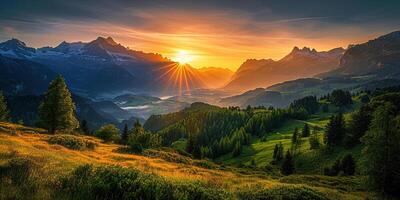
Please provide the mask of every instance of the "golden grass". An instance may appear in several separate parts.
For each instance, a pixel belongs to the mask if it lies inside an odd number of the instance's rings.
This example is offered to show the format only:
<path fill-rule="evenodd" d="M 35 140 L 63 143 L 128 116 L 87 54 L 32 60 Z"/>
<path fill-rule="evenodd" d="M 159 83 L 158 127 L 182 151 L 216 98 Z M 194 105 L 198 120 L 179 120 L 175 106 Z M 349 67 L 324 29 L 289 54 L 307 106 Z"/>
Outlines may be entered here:
<path fill-rule="evenodd" d="M 106 144 L 97 138 L 86 136 L 80 136 L 95 142 L 99 145 L 93 150 L 83 150 L 85 151 L 72 150 L 59 145 L 51 145 L 46 141 L 51 135 L 43 134 L 37 134 L 37 132 L 43 132 L 43 130 L 37 129 L 32 129 L 19 125 L 4 123 L 0 123 L 0 154 L 0 164 L 5 161 L 1 155 L 9 154 L 12 152 L 18 152 L 18 154 L 41 158 L 45 160 L 45 164 L 44 168 L 51 174 L 59 175 L 68 173 L 75 167 L 83 164 L 104 165 L 117 165 L 130 168 L 134 168 L 144 172 L 159 175 L 170 179 L 181 180 L 199 180 L 218 187 L 223 187 L 231 191 L 241 188 L 253 185 L 259 185 L 268 188 L 280 185 L 284 185 L 289 183 L 281 183 L 278 179 L 270 177 L 266 174 L 252 174 L 248 175 L 239 173 L 234 170 L 208 169 L 188 164 L 171 162 L 158 158 L 148 157 L 140 155 L 120 153 L 116 150 L 122 146 L 115 144 Z M 358 191 L 351 194 L 345 194 L 333 188 L 326 188 L 312 187 L 318 190 L 331 194 L 337 199 L 359 199 L 361 196 Z M 29 134 L 20 130 L 29 130 Z M 14 132 L 6 131 L 13 128 Z M 295 184 L 299 186 L 305 184 Z M 11 134 L 16 132 L 18 134 Z"/>

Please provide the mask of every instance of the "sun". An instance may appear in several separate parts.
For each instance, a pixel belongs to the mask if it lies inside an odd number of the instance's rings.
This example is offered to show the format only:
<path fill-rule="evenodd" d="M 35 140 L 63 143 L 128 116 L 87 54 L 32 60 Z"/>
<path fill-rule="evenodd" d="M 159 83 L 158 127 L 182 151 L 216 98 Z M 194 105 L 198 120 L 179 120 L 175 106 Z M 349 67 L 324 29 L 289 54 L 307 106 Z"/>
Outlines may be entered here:
<path fill-rule="evenodd" d="M 179 63 L 180 64 L 187 64 L 193 60 L 193 56 L 188 53 L 187 51 L 183 50 L 179 50 L 176 55 L 173 59 L 174 61 Z"/>

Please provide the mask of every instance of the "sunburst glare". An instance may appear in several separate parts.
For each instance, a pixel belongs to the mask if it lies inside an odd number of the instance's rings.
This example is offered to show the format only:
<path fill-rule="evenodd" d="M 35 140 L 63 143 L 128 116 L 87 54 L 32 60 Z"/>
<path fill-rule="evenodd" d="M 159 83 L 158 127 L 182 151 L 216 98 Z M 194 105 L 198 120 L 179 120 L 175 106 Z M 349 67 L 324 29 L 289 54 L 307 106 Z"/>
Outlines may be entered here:
<path fill-rule="evenodd" d="M 189 54 L 186 50 L 179 50 L 176 55 L 172 60 L 181 64 L 187 64 L 193 60 L 193 55 Z"/>

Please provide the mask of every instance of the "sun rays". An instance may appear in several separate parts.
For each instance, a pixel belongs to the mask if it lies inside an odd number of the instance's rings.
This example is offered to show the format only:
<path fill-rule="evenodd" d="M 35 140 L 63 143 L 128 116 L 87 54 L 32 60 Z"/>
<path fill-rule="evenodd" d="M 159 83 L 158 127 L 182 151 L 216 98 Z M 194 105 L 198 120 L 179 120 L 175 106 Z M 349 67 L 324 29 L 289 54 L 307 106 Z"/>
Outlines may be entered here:
<path fill-rule="evenodd" d="M 193 55 L 189 54 L 186 50 L 179 50 L 177 54 L 172 60 L 173 60 L 177 62 L 182 65 L 187 64 L 193 60 Z"/>
<path fill-rule="evenodd" d="M 200 86 L 204 86 L 205 84 L 198 72 L 189 65 L 187 64 L 182 64 L 179 62 L 175 62 L 159 67 L 156 71 L 160 71 L 159 75 L 155 81 L 158 82 L 162 82 L 163 88 L 164 91 L 168 92 L 172 91 L 176 92 L 179 97 L 186 94 L 190 94 L 191 90 Z"/>

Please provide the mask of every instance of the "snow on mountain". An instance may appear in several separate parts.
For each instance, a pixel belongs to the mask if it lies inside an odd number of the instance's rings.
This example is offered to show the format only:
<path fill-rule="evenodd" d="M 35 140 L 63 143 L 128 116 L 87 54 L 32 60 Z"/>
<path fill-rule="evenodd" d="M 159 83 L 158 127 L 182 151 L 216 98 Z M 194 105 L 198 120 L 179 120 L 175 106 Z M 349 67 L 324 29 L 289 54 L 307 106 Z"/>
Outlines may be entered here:
<path fill-rule="evenodd" d="M 16 58 L 23 58 L 32 56 L 36 51 L 36 49 L 29 47 L 27 47 L 25 43 L 17 39 L 14 38 L 12 39 L 2 43 L 0 43 L 0 54 Z"/>
<path fill-rule="evenodd" d="M 37 59 L 41 59 L 45 58 L 54 59 L 65 57 L 80 56 L 81 58 L 85 58 L 89 60 L 97 59 L 104 60 L 104 59 L 117 61 L 118 62 L 131 61 L 136 59 L 132 51 L 115 42 L 111 37 L 106 38 L 98 37 L 97 39 L 88 43 L 80 42 L 75 42 L 69 43 L 65 41 L 61 42 L 58 46 L 54 47 L 44 47 L 36 49 L 31 47 L 27 47 L 25 43 L 17 39 L 13 39 L 0 43 L 0 54 L 9 57 L 18 58 Z"/>

